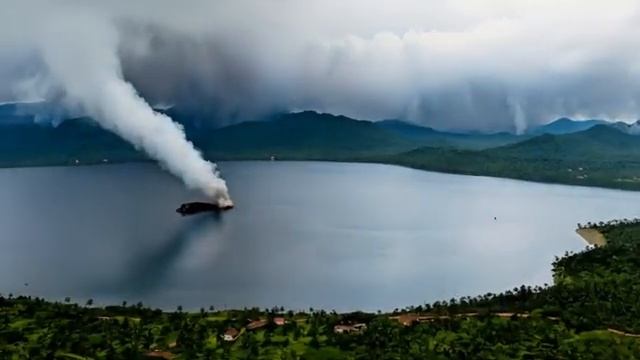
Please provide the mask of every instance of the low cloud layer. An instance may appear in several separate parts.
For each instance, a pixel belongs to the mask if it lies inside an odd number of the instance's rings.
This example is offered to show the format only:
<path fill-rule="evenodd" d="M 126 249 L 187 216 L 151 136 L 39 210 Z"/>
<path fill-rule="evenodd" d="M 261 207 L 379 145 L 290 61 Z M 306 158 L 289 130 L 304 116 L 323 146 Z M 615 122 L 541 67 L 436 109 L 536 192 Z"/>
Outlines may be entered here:
<path fill-rule="evenodd" d="M 634 120 L 640 117 L 640 82 L 636 81 L 640 72 L 640 21 L 637 1 L 492 0 L 480 1 L 383 0 L 307 1 L 284 0 L 184 1 L 154 0 L 122 1 L 50 0 L 8 0 L 0 14 L 0 100 L 54 99 L 72 111 L 85 111 L 62 74 L 52 70 L 51 57 L 102 57 L 101 52 L 116 54 L 123 76 L 148 103 L 189 108 L 220 124 L 256 118 L 275 112 L 309 109 L 368 119 L 400 118 L 443 129 L 522 130 L 561 116 Z M 111 30 L 117 34 L 105 38 Z"/>

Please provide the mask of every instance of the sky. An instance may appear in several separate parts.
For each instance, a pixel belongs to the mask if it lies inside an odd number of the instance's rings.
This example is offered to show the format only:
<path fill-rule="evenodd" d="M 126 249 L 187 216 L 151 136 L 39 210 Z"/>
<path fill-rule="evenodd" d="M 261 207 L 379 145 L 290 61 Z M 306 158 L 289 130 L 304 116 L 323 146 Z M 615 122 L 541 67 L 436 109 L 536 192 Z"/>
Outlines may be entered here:
<path fill-rule="evenodd" d="M 565 116 L 580 119 L 595 118 L 630 121 L 640 118 L 640 31 L 639 2 L 628 0 L 591 1 L 559 0 L 338 0 L 107 0 L 5 0 L 0 15 L 0 102 L 41 99 L 55 102 L 72 112 L 105 111 L 99 98 L 102 78 L 114 77 L 132 85 L 132 93 L 154 106 L 174 106 L 200 113 L 219 125 L 257 119 L 276 112 L 313 110 L 372 120 L 401 119 L 441 129 L 524 132 L 527 128 Z"/>

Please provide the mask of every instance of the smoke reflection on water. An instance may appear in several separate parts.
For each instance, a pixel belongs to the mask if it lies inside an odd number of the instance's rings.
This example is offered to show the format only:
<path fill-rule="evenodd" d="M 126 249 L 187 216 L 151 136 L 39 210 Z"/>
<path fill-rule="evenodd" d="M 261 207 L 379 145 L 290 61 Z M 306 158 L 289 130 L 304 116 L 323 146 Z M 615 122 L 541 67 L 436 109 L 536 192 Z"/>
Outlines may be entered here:
<path fill-rule="evenodd" d="M 143 297 L 154 293 L 167 280 L 174 269 L 192 246 L 198 246 L 205 242 L 208 248 L 214 249 L 214 254 L 207 252 L 207 259 L 212 260 L 220 247 L 218 243 L 221 238 L 214 236 L 222 223 L 221 213 L 206 213 L 191 216 L 186 218 L 184 224 L 166 241 L 155 248 L 150 247 L 132 257 L 124 267 L 124 271 L 113 283 L 101 284 L 95 291 L 99 293 L 111 294 L 115 292 L 122 294 L 128 298 Z"/>
<path fill-rule="evenodd" d="M 59 301 L 68 296 L 80 303 L 91 297 L 99 305 L 142 302 L 150 306 L 173 310 L 178 305 L 194 310 L 204 306 L 224 307 L 281 306 L 296 309 L 312 307 L 343 311 L 384 309 L 465 295 L 499 291 L 525 283 L 533 285 L 551 281 L 550 262 L 566 250 L 581 250 L 585 244 L 574 232 L 575 223 L 604 219 L 637 216 L 640 193 L 532 183 L 501 179 L 438 174 L 384 165 L 278 161 L 274 162 L 233 162 L 221 164 L 229 181 L 234 184 L 236 208 L 217 217 L 207 214 L 181 218 L 174 210 L 180 203 L 201 200 L 202 195 L 186 190 L 181 182 L 150 163 L 83 167 L 15 169 L 0 170 L 0 293 L 26 294 Z"/>

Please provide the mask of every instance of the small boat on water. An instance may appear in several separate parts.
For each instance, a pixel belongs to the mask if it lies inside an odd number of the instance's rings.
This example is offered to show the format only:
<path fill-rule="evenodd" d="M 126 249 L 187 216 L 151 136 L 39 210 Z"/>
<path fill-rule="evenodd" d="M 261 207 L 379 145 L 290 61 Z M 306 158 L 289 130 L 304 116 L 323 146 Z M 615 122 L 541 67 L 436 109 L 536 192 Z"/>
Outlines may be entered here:
<path fill-rule="evenodd" d="M 229 210 L 233 208 L 233 205 L 221 206 L 213 203 L 199 202 L 188 202 L 190 203 L 185 203 L 175 210 L 183 216 L 191 215 L 203 212 L 217 212 Z"/>

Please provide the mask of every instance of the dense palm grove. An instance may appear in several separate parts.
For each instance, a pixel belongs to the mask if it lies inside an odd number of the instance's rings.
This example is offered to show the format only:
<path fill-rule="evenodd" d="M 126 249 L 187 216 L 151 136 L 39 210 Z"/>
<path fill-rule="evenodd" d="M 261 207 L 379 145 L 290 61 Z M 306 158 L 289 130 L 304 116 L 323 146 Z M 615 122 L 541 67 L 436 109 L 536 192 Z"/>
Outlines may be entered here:
<path fill-rule="evenodd" d="M 225 311 L 202 309 L 196 313 L 177 311 L 169 313 L 145 308 L 142 304 L 95 308 L 90 302 L 83 307 L 69 302 L 58 303 L 7 294 L 0 298 L 0 359 L 123 359 L 152 358 L 197 359 L 631 359 L 640 357 L 640 310 L 640 222 L 633 220 L 588 225 L 604 232 L 608 245 L 562 256 L 553 263 L 554 285 L 534 288 L 523 286 L 503 293 L 461 298 L 414 307 L 389 314 L 370 314 L 362 313 L 340 314 L 325 311 L 287 312 L 282 309 Z"/>

